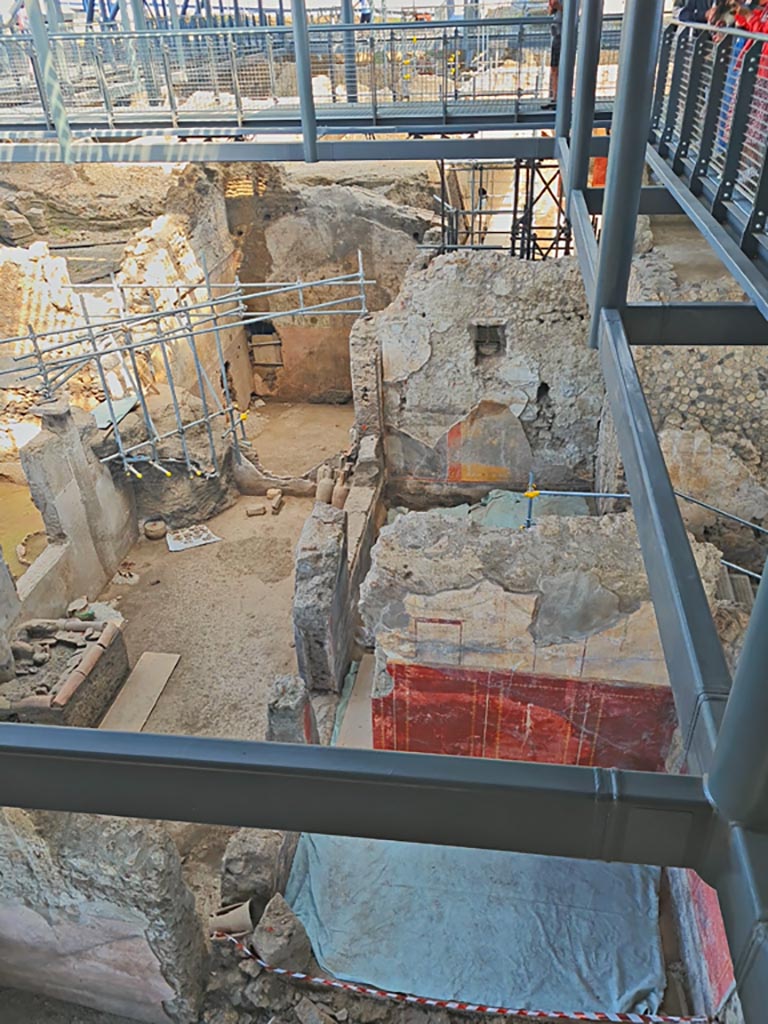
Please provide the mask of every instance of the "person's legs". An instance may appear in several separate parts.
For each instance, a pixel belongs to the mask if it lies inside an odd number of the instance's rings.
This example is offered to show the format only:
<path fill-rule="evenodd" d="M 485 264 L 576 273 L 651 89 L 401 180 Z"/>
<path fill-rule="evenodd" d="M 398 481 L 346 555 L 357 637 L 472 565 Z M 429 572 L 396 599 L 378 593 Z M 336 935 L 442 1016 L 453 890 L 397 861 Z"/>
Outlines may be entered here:
<path fill-rule="evenodd" d="M 360 16 L 360 24 L 370 23 L 372 16 L 372 12 L 362 12 Z"/>
<path fill-rule="evenodd" d="M 550 97 L 549 102 L 544 106 L 550 110 L 555 107 L 557 99 L 559 72 L 560 50 L 560 40 L 552 42 L 550 62 L 549 95 Z"/>

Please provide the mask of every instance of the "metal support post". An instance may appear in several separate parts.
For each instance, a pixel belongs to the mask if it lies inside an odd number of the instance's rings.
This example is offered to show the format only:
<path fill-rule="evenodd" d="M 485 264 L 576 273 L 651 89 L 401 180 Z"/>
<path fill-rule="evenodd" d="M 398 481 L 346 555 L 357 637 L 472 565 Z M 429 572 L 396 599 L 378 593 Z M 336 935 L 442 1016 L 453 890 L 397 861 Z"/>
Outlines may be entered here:
<path fill-rule="evenodd" d="M 130 0 L 130 7 L 135 31 L 140 34 L 133 41 L 136 48 L 143 75 L 144 85 L 149 101 L 153 104 L 159 100 L 160 92 L 155 77 L 155 72 L 148 41 L 149 33 L 144 9 L 143 0 Z"/>
<path fill-rule="evenodd" d="M 664 0 L 628 0 L 625 11 L 619 58 L 619 72 L 608 163 L 595 295 L 590 334 L 590 347 L 597 348 L 600 328 L 600 316 L 602 308 L 619 309 L 625 304 L 631 264 L 646 150 L 649 135 L 651 107 Z"/>
<path fill-rule="evenodd" d="M 315 108 L 312 87 L 311 60 L 305 0 L 291 0 L 292 16 L 292 27 L 295 51 L 296 71 L 300 104 L 303 141 L 304 162 L 318 162 L 317 143 L 317 129 Z"/>
<path fill-rule="evenodd" d="M 347 101 L 354 104 L 358 101 L 356 55 L 356 45 L 355 32 L 348 30 L 344 30 L 343 35 L 345 82 Z M 353 0 L 342 0 L 341 9 L 341 24 L 346 25 L 354 25 L 354 17 Z"/>
<path fill-rule="evenodd" d="M 559 137 L 570 135 L 572 105 L 577 39 L 577 29 L 579 0 L 564 0 L 561 44 L 555 124 L 555 134 Z"/>
<path fill-rule="evenodd" d="M 61 152 L 63 162 L 72 163 L 72 134 L 66 109 L 46 23 L 38 0 L 26 0 L 26 9 L 29 27 L 39 63 L 40 73 L 40 85 L 44 93 L 43 102 L 44 107 L 49 112 L 54 125 Z"/>
<path fill-rule="evenodd" d="M 64 17 L 60 0 L 46 0 L 46 9 L 48 17 L 48 22 L 51 30 L 55 32 L 62 31 L 64 27 Z"/>
<path fill-rule="evenodd" d="M 567 214 L 570 218 L 571 192 L 586 189 L 588 179 L 590 154 L 594 117 L 597 74 L 601 45 L 603 0 L 583 0 L 578 39 L 578 60 L 571 140 L 570 166 L 568 172 L 568 189 Z"/>
<path fill-rule="evenodd" d="M 768 727 L 768 568 L 764 571 L 750 619 L 716 749 L 709 779 L 709 794 L 722 814 L 747 828 L 768 831 L 768 743 L 765 738 Z"/>

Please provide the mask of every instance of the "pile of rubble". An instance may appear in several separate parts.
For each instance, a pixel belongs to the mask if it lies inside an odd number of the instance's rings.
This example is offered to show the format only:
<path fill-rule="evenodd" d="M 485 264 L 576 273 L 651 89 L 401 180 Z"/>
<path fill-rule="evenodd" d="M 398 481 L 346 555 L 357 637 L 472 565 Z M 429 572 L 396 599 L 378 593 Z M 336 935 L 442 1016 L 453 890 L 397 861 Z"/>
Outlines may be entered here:
<path fill-rule="evenodd" d="M 83 600 L 70 607 L 71 618 L 29 620 L 20 626 L 10 644 L 12 661 L 3 664 L 0 686 L 0 718 L 14 721 L 93 726 L 98 723 L 128 674 L 128 658 L 120 626 L 115 620 L 97 620 L 95 611 Z"/>

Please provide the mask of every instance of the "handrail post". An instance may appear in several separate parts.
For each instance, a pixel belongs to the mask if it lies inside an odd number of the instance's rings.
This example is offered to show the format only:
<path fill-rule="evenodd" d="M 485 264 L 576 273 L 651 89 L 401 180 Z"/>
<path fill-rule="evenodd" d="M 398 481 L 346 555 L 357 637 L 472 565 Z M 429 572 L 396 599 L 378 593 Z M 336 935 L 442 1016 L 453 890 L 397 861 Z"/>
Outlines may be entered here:
<path fill-rule="evenodd" d="M 354 30 L 343 30 L 343 44 L 346 92 L 347 102 L 354 103 L 358 101 L 356 58 L 356 42 Z M 343 25 L 354 25 L 354 19 L 353 0 L 342 0 L 341 9 L 341 21 Z"/>
<path fill-rule="evenodd" d="M 305 162 L 318 162 L 316 115 L 312 87 L 311 60 L 305 0 L 291 0 L 293 34 L 295 53 L 295 62 L 300 105 L 304 155 Z"/>

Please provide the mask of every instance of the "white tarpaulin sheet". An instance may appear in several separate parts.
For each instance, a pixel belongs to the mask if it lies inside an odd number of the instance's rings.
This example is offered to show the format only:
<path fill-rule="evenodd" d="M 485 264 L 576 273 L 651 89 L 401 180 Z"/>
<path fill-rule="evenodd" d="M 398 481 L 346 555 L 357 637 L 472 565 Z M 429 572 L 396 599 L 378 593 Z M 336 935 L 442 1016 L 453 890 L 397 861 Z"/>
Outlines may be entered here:
<path fill-rule="evenodd" d="M 321 967 L 341 979 L 358 981 L 391 991 L 516 1008 L 656 1013 L 666 984 L 658 925 L 658 868 L 413 844 L 305 834 L 301 837 L 286 896 L 306 928 Z"/>

